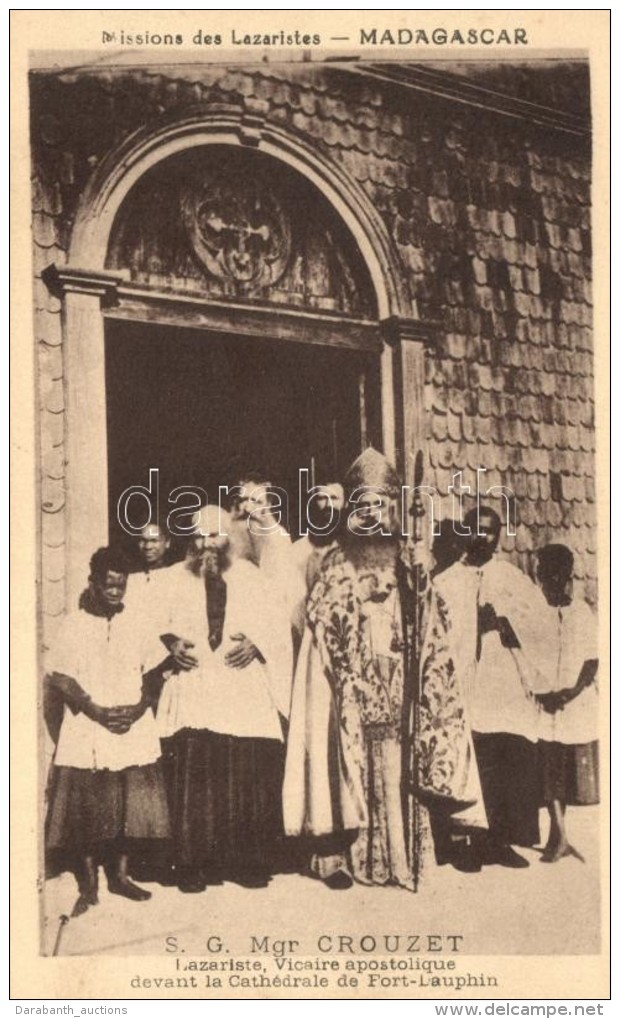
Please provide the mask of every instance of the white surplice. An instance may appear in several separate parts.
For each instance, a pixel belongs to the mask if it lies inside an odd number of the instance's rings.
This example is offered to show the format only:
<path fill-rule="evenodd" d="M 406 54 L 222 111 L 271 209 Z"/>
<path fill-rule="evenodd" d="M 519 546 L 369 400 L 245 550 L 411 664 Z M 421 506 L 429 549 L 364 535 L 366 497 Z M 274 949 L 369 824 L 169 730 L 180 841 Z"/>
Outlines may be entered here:
<path fill-rule="evenodd" d="M 110 618 L 93 615 L 81 609 L 68 613 L 45 660 L 48 675 L 54 672 L 74 678 L 98 706 L 107 707 L 137 704 L 141 700 L 143 672 L 155 666 L 164 656 L 158 653 L 153 656 L 153 644 L 145 616 L 127 607 Z M 160 742 L 153 713 L 149 710 L 123 735 L 114 734 L 82 713 L 74 714 L 66 704 L 54 760 L 55 765 L 86 769 L 121 770 L 131 766 L 153 764 L 160 756 Z"/>
<path fill-rule="evenodd" d="M 161 636 L 170 633 L 174 611 L 174 593 L 177 589 L 179 576 L 183 576 L 186 571 L 185 563 L 181 562 L 169 566 L 129 574 L 124 602 L 128 609 L 139 614 L 145 620 L 144 625 L 152 644 L 152 654 L 161 660 L 168 654 L 168 650 L 161 641 Z"/>
<path fill-rule="evenodd" d="M 453 658 L 469 713 L 471 730 L 482 733 L 504 733 L 522 736 L 533 742 L 538 739 L 540 714 L 533 694 L 548 689 L 552 665 L 552 654 L 549 644 L 550 610 L 540 590 L 526 574 L 506 560 L 494 558 L 480 568 L 458 562 L 436 577 L 433 585 L 449 607 L 451 623 L 450 638 Z M 498 615 L 507 617 L 521 645 L 520 649 L 509 649 L 503 646 L 497 630 L 482 634 L 479 661 L 477 657 L 478 625 L 478 608 L 489 602 Z"/>
<path fill-rule="evenodd" d="M 269 530 L 261 531 L 257 522 L 251 519 L 231 521 L 230 530 L 231 545 L 234 551 L 236 560 L 247 560 L 257 565 L 270 594 L 270 600 L 279 599 L 289 613 L 289 625 L 295 625 L 301 593 L 298 567 L 293 550 L 295 546 L 289 533 L 280 525 L 276 524 Z"/>
<path fill-rule="evenodd" d="M 551 656 L 555 666 L 548 689 L 555 691 L 574 687 L 585 661 L 598 658 L 596 617 L 589 605 L 581 599 L 574 599 L 568 606 L 550 607 L 552 620 L 548 635 Z M 540 737 L 546 741 L 572 745 L 585 744 L 597 740 L 599 735 L 598 712 L 598 692 L 596 683 L 592 683 L 562 709 L 552 714 L 541 712 Z"/>
<path fill-rule="evenodd" d="M 289 716 L 292 673 L 292 645 L 289 619 L 280 599 L 274 595 L 258 568 L 249 561 L 238 559 L 223 575 L 227 588 L 225 618 L 222 642 L 214 652 L 209 645 L 205 582 L 203 574 L 197 575 L 185 564 L 176 569 L 170 591 L 171 609 L 169 631 L 193 644 L 192 652 L 198 659 L 198 667 L 187 672 L 169 675 L 163 687 L 157 714 L 160 736 L 168 737 L 184 728 L 203 729 L 239 737 L 282 739 L 282 728 L 279 716 Z M 245 669 L 234 669 L 225 664 L 225 655 L 236 646 L 232 636 L 242 633 L 259 649 L 264 663 L 255 658 Z"/>

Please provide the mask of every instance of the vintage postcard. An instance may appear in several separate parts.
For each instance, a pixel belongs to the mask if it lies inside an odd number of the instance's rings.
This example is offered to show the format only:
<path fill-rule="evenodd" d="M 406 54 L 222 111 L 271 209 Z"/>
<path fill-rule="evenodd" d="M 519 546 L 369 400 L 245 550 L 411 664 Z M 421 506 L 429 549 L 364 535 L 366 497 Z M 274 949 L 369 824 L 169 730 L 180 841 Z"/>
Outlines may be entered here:
<path fill-rule="evenodd" d="M 18 10 L 12 15 L 13 465 L 13 996 L 17 999 L 124 998 L 607 998 L 609 988 L 608 489 L 609 11 L 48 11 Z"/>

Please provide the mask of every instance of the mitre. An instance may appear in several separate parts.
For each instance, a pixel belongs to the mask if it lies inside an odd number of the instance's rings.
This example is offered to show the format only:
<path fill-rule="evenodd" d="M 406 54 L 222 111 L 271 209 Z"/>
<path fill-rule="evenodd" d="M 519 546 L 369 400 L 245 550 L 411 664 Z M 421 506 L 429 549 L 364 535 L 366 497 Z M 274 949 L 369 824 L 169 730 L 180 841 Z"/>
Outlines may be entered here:
<path fill-rule="evenodd" d="M 346 490 L 350 493 L 361 488 L 371 489 L 385 494 L 392 497 L 397 497 L 401 491 L 401 481 L 394 468 L 383 454 L 372 447 L 368 447 L 354 462 L 345 475 L 344 482 Z"/>

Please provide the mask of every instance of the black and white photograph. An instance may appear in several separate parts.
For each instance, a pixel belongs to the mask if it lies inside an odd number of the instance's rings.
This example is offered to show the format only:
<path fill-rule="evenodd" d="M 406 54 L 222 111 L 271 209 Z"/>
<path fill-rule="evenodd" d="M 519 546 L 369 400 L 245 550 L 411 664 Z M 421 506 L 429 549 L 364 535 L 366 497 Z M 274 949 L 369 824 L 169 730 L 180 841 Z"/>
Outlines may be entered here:
<path fill-rule="evenodd" d="M 499 998 L 518 994 L 517 969 L 504 976 L 503 962 L 533 967 L 518 996 L 580 997 L 580 969 L 605 996 L 607 668 L 599 630 L 600 585 L 608 582 L 597 452 L 608 394 L 594 379 L 610 340 L 597 332 L 593 241 L 593 60 L 590 48 L 538 46 L 528 11 L 354 12 L 259 12 L 234 12 L 94 11 L 89 43 L 48 47 L 40 30 L 27 58 L 29 180 L 32 314 L 20 354 L 32 362 L 35 459 L 34 576 L 18 578 L 36 597 L 36 675 L 20 675 L 20 703 L 36 735 L 36 870 L 22 878 L 38 898 L 38 957 L 85 964 L 78 996 L 104 996 L 97 965 L 118 997 Z M 608 46 L 606 11 L 581 12 L 599 31 Z M 546 983 L 563 957 L 575 984 Z M 62 11 L 68 31 L 87 13 Z"/>

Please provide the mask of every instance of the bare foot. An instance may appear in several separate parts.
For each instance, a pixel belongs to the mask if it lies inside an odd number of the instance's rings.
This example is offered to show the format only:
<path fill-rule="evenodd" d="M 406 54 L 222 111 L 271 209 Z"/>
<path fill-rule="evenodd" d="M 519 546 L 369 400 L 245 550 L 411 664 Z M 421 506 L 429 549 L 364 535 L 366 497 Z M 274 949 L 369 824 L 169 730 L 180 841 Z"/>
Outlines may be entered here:
<path fill-rule="evenodd" d="M 98 897 L 96 889 L 89 889 L 81 892 L 76 902 L 72 911 L 71 916 L 73 918 L 77 917 L 85 913 L 90 907 L 98 904 Z"/>
<path fill-rule="evenodd" d="M 133 901 L 144 901 L 148 900 L 152 897 L 152 893 L 144 889 L 132 882 L 129 878 L 116 876 L 114 879 L 110 879 L 108 883 L 108 888 L 111 893 L 124 897 Z"/>
<path fill-rule="evenodd" d="M 553 856 L 556 850 L 557 846 L 557 842 L 549 840 L 542 851 L 540 857 L 542 862 L 550 862 L 551 857 Z"/>
<path fill-rule="evenodd" d="M 583 863 L 585 863 L 585 859 L 573 846 L 568 843 L 562 843 L 557 846 L 553 852 L 548 855 L 543 854 L 541 861 L 549 863 L 554 863 L 564 858 L 572 856 L 578 859 Z"/>

